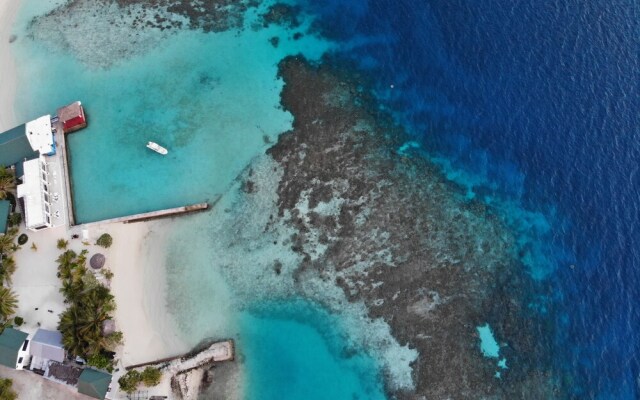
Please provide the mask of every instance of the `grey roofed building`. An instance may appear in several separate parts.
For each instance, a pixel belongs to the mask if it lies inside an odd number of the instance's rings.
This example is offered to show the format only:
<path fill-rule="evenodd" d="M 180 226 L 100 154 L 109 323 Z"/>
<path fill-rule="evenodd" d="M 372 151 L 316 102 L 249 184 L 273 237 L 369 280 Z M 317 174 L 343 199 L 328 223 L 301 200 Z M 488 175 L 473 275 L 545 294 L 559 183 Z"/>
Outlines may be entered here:
<path fill-rule="evenodd" d="M 18 363 L 18 355 L 24 343 L 28 336 L 28 334 L 24 332 L 11 328 L 5 328 L 0 337 L 0 364 L 15 369 Z"/>
<path fill-rule="evenodd" d="M 57 331 L 53 331 L 42 329 L 38 329 L 31 341 L 31 345 L 30 354 L 34 357 L 46 360 L 52 360 L 60 362 L 63 362 L 65 357 L 65 351 L 62 344 L 62 334 Z"/>
<path fill-rule="evenodd" d="M 105 372 L 99 371 L 92 368 L 85 368 L 79 378 L 78 383 L 78 392 L 97 399 L 104 399 L 108 391 L 112 379 L 112 375 Z"/>
<path fill-rule="evenodd" d="M 19 126 L 0 134 L 0 165 L 7 166 L 20 163 L 26 159 L 28 160 L 38 158 L 39 154 L 38 151 L 33 149 L 30 144 L 25 132 L 25 123 Z"/>

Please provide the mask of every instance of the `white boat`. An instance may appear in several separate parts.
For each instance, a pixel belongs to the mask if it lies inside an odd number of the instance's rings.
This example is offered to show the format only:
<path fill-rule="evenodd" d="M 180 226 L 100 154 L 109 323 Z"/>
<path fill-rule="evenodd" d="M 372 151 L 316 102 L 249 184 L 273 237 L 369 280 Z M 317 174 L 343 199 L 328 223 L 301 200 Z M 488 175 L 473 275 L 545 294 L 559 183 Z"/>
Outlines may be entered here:
<path fill-rule="evenodd" d="M 154 142 L 149 141 L 146 146 L 148 148 L 160 154 L 164 155 L 168 154 L 168 150 L 165 148 Z"/>

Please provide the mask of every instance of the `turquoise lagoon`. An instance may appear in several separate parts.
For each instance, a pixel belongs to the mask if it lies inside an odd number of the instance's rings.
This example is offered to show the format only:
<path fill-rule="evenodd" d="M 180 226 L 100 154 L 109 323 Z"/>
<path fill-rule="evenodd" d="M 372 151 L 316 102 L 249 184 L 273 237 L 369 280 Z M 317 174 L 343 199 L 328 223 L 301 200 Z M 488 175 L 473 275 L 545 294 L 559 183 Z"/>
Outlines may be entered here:
<path fill-rule="evenodd" d="M 12 46 L 19 69 L 18 96 L 15 109 L 22 120 L 54 111 L 59 106 L 78 99 L 86 106 L 89 128 L 68 136 L 76 222 L 87 222 L 214 199 L 230 191 L 237 176 L 278 137 L 291 126 L 292 116 L 278 106 L 282 82 L 276 78 L 278 60 L 301 51 L 308 57 L 317 58 L 331 45 L 308 35 L 296 42 L 284 28 L 274 27 L 210 34 L 194 31 L 160 34 L 145 46 L 129 49 L 128 55 L 105 67 L 91 64 L 90 54 L 78 55 L 69 48 L 52 46 L 52 42 L 26 39 L 28 22 L 34 15 L 42 15 L 61 1 L 25 1 L 15 31 L 20 39 Z M 241 285 L 219 265 L 213 265 L 213 258 L 223 256 L 225 249 L 212 247 L 219 235 L 233 236 L 233 224 L 225 232 L 210 230 L 218 221 L 215 213 L 206 213 L 178 220 L 167 251 L 167 276 L 173 292 L 167 299 L 178 330 L 189 346 L 208 336 L 237 338 L 241 381 L 237 392 L 249 399 L 287 398 L 292 399 L 384 399 L 378 362 L 347 338 L 341 317 L 327 312 L 315 302 L 284 295 L 274 302 L 265 302 L 257 281 L 244 280 Z M 107 35 L 107 41 L 125 40 L 136 32 L 108 31 L 108 26 L 95 26 L 96 34 Z M 170 155 L 163 157 L 144 148 L 149 139 L 168 147 Z M 250 243 L 242 242 L 248 247 L 226 255 L 240 261 L 253 255 Z M 56 26 L 44 26 L 47 35 L 77 35 L 83 32 L 55 32 Z M 286 249 L 275 249 L 272 256 L 281 259 L 292 258 Z M 281 37 L 277 49 L 267 41 L 275 35 Z M 91 47 L 92 37 L 83 37 L 83 41 Z M 83 27 L 83 18 L 90 15 L 80 15 L 78 27 Z M 93 42 L 107 43 L 99 36 Z"/>
<path fill-rule="evenodd" d="M 291 126 L 292 116 L 279 108 L 279 94 L 283 83 L 276 78 L 278 61 L 286 55 L 303 51 L 310 58 L 318 58 L 330 45 L 309 35 L 294 41 L 289 32 L 277 27 L 257 30 L 231 31 L 208 35 L 197 31 L 183 31 L 169 35 L 160 33 L 148 40 L 155 46 L 129 49 L 135 55 L 121 60 L 115 59 L 113 65 L 90 67 L 65 51 L 52 47 L 51 43 L 24 40 L 16 42 L 15 52 L 20 71 L 20 83 L 17 108 L 19 118 L 27 120 L 41 114 L 55 112 L 56 107 L 80 99 L 86 107 L 89 128 L 68 136 L 70 167 L 76 223 L 85 223 L 154 210 L 213 200 L 227 189 L 230 183 L 252 158 L 263 152 L 276 137 Z M 150 140 L 169 148 L 169 156 L 161 157 L 144 146 Z M 274 36 L 282 38 L 276 49 L 267 41 Z M 120 35 L 133 35 L 133 32 L 113 32 Z M 82 60 L 92 62 L 89 55 Z"/>
<path fill-rule="evenodd" d="M 240 342 L 243 351 L 252 356 L 246 358 L 247 385 L 245 389 L 246 397 L 252 399 L 276 400 L 285 398 L 294 399 L 321 400 L 325 399 L 342 400 L 365 399 L 376 400 L 385 399 L 377 379 L 374 361 L 368 357 L 361 354 L 342 354 L 343 350 L 335 347 L 341 344 L 339 338 L 331 338 L 336 332 L 332 327 L 335 323 L 329 315 L 305 302 L 292 302 L 282 306 L 271 304 L 265 314 L 258 312 L 244 312 L 239 319 L 242 335 Z M 283 385 L 274 382 L 286 383 L 286 391 L 283 393 Z M 309 318 L 298 318 L 304 314 Z"/>

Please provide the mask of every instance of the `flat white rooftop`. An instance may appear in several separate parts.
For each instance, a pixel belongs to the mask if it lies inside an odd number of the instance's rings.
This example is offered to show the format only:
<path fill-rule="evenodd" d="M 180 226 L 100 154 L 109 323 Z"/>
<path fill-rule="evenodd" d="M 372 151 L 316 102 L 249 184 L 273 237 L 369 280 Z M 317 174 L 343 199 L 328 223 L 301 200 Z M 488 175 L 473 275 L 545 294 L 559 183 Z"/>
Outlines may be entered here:
<path fill-rule="evenodd" d="M 47 218 L 47 214 L 45 208 L 45 199 L 41 184 L 40 173 L 42 155 L 40 158 L 27 161 L 23 163 L 24 176 L 23 177 L 23 183 L 17 186 L 17 193 L 19 198 L 23 198 L 25 211 L 25 221 L 27 228 L 33 229 L 45 226 L 50 226 L 50 218 Z"/>
<path fill-rule="evenodd" d="M 46 115 L 25 124 L 25 133 L 33 150 L 37 150 L 42 155 L 54 154 L 55 148 L 51 123 L 51 115 Z"/>
<path fill-rule="evenodd" d="M 63 167 L 60 154 L 56 154 L 52 156 L 41 156 L 37 159 L 27 161 L 23 163 L 24 174 L 22 178 L 23 183 L 17 187 L 18 197 L 24 199 L 25 224 L 28 228 L 33 230 L 45 227 L 54 227 L 63 225 L 67 223 L 66 200 Z"/>

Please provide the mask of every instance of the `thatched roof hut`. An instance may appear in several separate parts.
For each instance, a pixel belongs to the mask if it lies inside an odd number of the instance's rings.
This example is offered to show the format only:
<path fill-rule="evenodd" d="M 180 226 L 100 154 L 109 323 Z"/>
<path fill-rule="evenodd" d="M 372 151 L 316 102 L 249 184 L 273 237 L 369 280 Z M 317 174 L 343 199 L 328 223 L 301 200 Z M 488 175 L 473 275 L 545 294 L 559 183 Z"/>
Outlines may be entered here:
<path fill-rule="evenodd" d="M 102 268 L 105 264 L 106 259 L 104 255 L 102 254 L 98 253 L 94 255 L 93 255 L 90 260 L 90 266 L 94 269 L 98 269 Z"/>
<path fill-rule="evenodd" d="M 116 330 L 115 321 L 110 319 L 108 320 L 103 321 L 102 326 L 102 332 L 103 336 L 107 336 L 115 332 Z"/>

